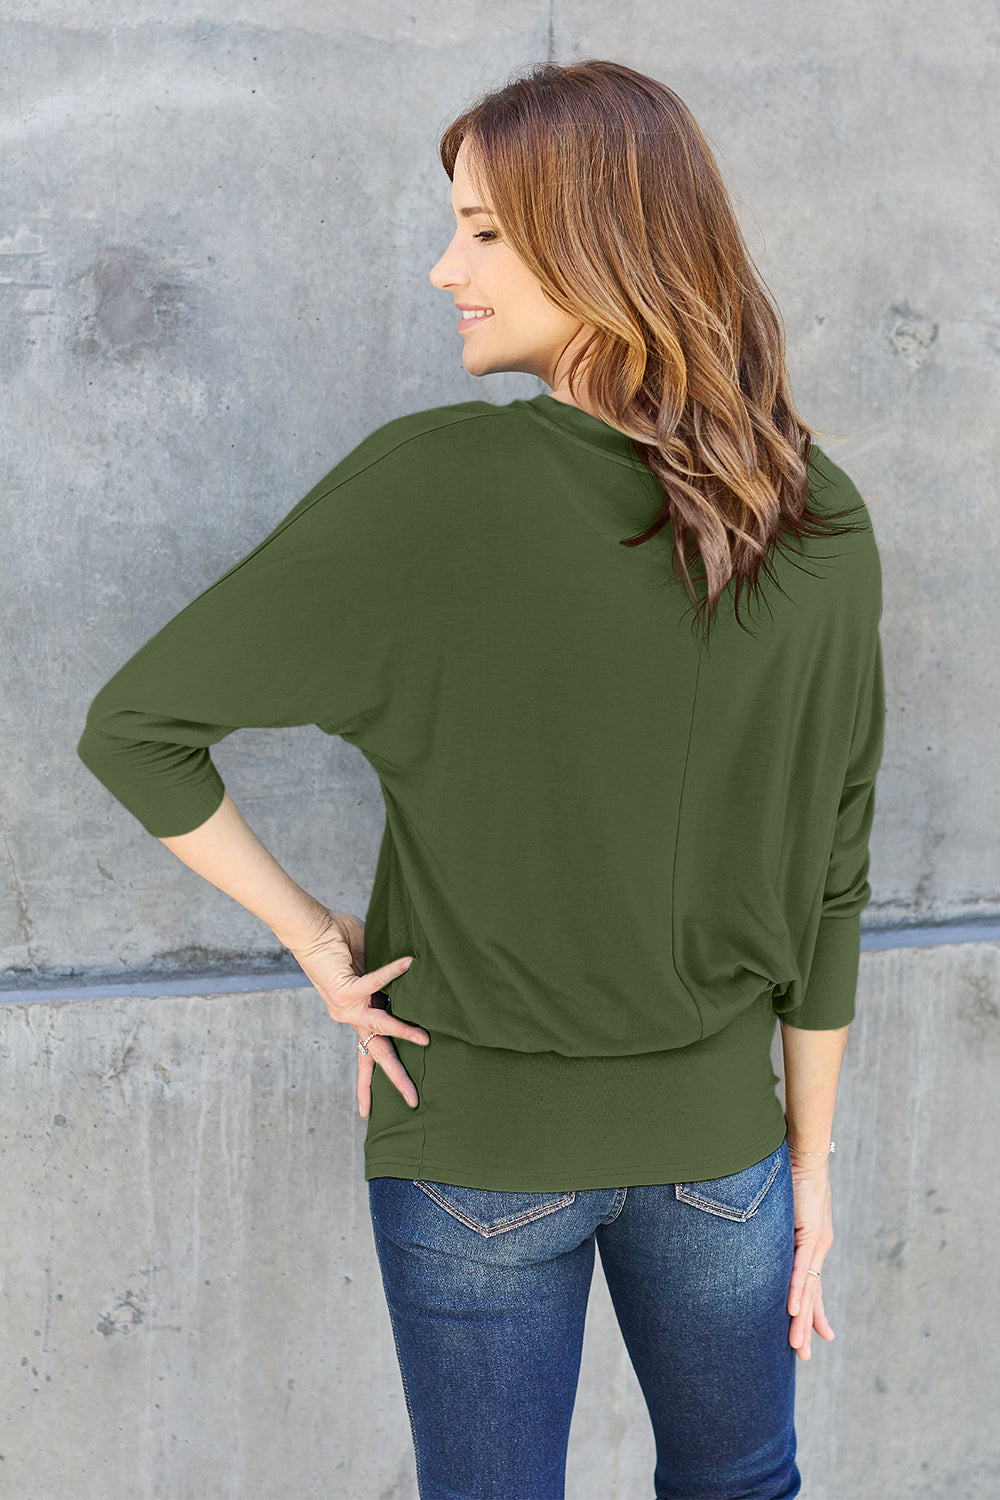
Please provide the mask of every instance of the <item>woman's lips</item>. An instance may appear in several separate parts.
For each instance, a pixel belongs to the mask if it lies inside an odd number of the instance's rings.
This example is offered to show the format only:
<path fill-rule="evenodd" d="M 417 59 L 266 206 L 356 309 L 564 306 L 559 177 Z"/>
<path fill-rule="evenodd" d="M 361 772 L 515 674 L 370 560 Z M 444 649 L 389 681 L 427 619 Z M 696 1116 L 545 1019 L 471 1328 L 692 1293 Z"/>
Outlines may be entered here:
<path fill-rule="evenodd" d="M 458 332 L 463 332 L 481 323 L 485 323 L 491 319 L 495 314 L 491 312 L 483 316 L 477 316 L 474 314 L 470 316 L 463 316 L 459 321 L 457 326 Z"/>

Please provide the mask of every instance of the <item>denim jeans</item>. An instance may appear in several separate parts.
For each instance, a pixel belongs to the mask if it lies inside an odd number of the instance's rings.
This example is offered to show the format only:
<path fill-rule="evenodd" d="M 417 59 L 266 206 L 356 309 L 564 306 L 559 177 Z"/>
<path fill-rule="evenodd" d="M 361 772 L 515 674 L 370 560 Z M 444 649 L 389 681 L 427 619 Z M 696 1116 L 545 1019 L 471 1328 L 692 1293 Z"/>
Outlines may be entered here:
<path fill-rule="evenodd" d="M 563 1500 L 568 1443 L 596 1245 L 622 1333 L 649 1411 L 656 1442 L 655 1497 L 666 1500 L 789 1500 L 800 1492 L 794 1421 L 795 1352 L 788 1340 L 791 1319 L 786 1307 L 794 1253 L 794 1197 L 787 1141 L 768 1156 L 729 1176 L 701 1182 L 557 1192 L 504 1192 L 385 1177 L 368 1182 L 374 1236 L 411 1422 L 421 1500 Z"/>

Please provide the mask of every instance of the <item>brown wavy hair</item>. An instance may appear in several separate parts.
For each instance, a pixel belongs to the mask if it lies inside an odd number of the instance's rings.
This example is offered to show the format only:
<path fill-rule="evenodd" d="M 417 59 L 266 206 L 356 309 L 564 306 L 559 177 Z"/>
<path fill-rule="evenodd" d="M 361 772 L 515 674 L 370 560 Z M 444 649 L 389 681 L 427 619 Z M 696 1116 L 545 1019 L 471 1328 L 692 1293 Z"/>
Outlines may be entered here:
<path fill-rule="evenodd" d="M 543 62 L 481 98 L 444 129 L 438 152 L 450 180 L 462 141 L 468 140 L 469 176 L 488 193 L 506 238 L 554 304 L 594 328 L 568 371 L 570 390 L 584 361 L 589 407 L 604 421 L 627 434 L 664 491 L 660 514 L 644 532 L 621 541 L 629 547 L 646 542 L 668 523 L 674 528 L 673 568 L 708 635 L 721 593 L 734 575 L 737 623 L 741 586 L 758 593 L 760 569 L 777 584 L 770 553 L 783 525 L 789 536 L 842 535 L 857 528 L 831 524 L 855 510 L 812 511 L 807 468 L 814 432 L 792 407 L 781 317 L 755 268 L 713 154 L 690 110 L 667 85 L 614 61 L 590 59 L 565 65 Z M 688 531 L 704 568 L 705 598 L 700 600 L 688 566 Z"/>

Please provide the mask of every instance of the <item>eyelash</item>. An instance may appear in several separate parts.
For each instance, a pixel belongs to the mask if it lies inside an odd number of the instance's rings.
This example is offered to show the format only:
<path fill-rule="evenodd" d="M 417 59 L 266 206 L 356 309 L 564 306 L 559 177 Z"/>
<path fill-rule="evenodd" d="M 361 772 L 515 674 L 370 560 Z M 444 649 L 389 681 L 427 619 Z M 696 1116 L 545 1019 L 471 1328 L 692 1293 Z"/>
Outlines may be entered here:
<path fill-rule="evenodd" d="M 481 240 L 486 236 L 489 236 L 491 240 L 495 240 L 497 237 L 495 232 L 491 231 L 480 231 L 472 237 Z"/>

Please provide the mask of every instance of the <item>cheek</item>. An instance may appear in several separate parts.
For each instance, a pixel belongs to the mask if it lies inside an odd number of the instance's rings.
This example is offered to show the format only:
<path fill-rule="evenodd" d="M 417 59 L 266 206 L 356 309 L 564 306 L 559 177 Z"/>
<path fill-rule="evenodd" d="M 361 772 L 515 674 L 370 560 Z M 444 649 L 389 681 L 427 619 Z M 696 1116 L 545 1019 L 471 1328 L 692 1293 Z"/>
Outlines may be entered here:
<path fill-rule="evenodd" d="M 530 293 L 525 289 L 526 304 L 530 300 L 530 306 L 539 323 L 544 325 L 546 332 L 555 335 L 566 332 L 573 324 L 574 320 L 554 303 L 538 281 L 533 276 L 530 280 Z"/>

